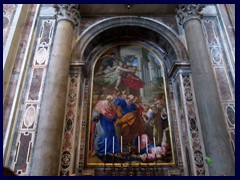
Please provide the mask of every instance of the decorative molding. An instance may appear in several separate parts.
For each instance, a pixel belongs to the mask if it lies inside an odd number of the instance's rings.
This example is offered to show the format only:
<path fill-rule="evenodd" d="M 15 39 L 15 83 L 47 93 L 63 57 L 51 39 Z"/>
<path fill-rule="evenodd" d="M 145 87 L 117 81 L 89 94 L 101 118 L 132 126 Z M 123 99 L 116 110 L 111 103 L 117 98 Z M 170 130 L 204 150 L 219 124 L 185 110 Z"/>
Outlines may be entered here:
<path fill-rule="evenodd" d="M 208 169 L 207 165 L 205 161 L 205 156 L 206 158 L 205 152 L 202 135 L 198 114 L 194 92 L 192 84 L 191 73 L 184 70 L 179 69 L 177 74 L 173 77 L 173 84 L 175 92 L 176 100 L 175 104 L 176 108 L 177 115 L 179 120 L 179 124 L 180 128 L 179 129 L 180 139 L 179 139 L 182 146 L 183 156 L 183 166 L 185 170 L 184 175 L 188 175 L 205 176 L 209 175 Z"/>
<path fill-rule="evenodd" d="M 220 42 L 221 39 L 220 38 L 217 30 L 216 23 L 216 18 L 214 17 L 209 18 L 208 16 L 208 18 L 204 18 L 202 22 L 203 26 L 203 29 L 209 51 L 211 58 L 212 61 L 210 62 L 214 65 L 223 65 L 223 61 L 224 57 L 222 48 Z"/>
<path fill-rule="evenodd" d="M 190 74 L 182 74 L 182 81 L 184 89 L 183 88 L 185 113 L 187 118 L 187 125 L 189 137 L 190 146 L 192 154 L 192 161 L 194 161 L 194 165 L 193 169 L 194 171 L 194 175 L 200 176 L 204 175 L 208 175 L 208 168 L 205 162 L 205 155 L 203 142 L 200 124 L 196 105 L 196 101 L 194 96 L 194 92 L 192 87 L 192 83 Z"/>
<path fill-rule="evenodd" d="M 36 36 L 35 43 L 35 49 L 31 52 L 33 53 L 30 64 L 29 68 L 27 69 L 28 73 L 28 76 L 26 76 L 26 85 L 24 95 L 23 93 L 22 105 L 19 109 L 18 116 L 18 121 L 16 127 L 15 134 L 16 138 L 13 142 L 11 152 L 12 156 L 11 154 L 8 164 L 15 173 L 20 176 L 27 176 L 31 170 L 32 158 L 32 154 L 35 147 L 35 137 L 37 133 L 37 126 L 39 118 L 39 111 L 41 106 L 42 94 L 44 89 L 46 74 L 47 69 L 53 40 L 53 34 L 55 27 L 55 19 L 46 19 L 41 19 L 39 20 L 36 32 L 39 32 Z"/>
<path fill-rule="evenodd" d="M 68 89 L 66 106 L 65 115 L 65 121 L 63 129 L 64 129 L 62 141 L 61 155 L 61 159 L 59 172 L 60 176 L 68 176 L 72 174 L 74 159 L 74 150 L 75 152 L 74 145 L 74 140 L 76 125 L 77 117 L 78 97 L 79 96 L 78 91 L 80 84 L 80 74 L 70 74 L 69 76 Z"/>
<path fill-rule="evenodd" d="M 80 11 L 79 6 L 80 8 L 79 4 L 54 4 L 53 7 L 54 8 L 56 13 L 55 18 L 56 16 L 57 21 L 63 20 L 67 20 L 73 23 L 73 25 L 77 26 L 79 24 L 78 22 L 80 18 Z"/>
<path fill-rule="evenodd" d="M 80 114 L 81 112 L 80 123 L 81 123 L 80 128 L 80 149 L 79 153 L 78 168 L 78 172 L 76 172 L 80 175 L 82 175 L 82 172 L 84 168 L 85 154 L 86 153 L 85 151 L 87 144 L 86 136 L 86 132 L 88 128 L 86 125 L 87 123 L 87 117 L 88 105 L 89 91 L 90 87 L 89 86 L 89 82 L 87 81 L 85 81 L 82 85 L 84 84 L 84 88 L 82 94 L 83 101 L 81 105 L 82 108 Z"/>
<path fill-rule="evenodd" d="M 177 16 L 179 20 L 179 24 L 182 25 L 184 25 L 185 22 L 191 19 L 201 19 L 202 17 L 202 11 L 205 6 L 204 4 L 179 4 L 177 8 L 176 9 Z"/>

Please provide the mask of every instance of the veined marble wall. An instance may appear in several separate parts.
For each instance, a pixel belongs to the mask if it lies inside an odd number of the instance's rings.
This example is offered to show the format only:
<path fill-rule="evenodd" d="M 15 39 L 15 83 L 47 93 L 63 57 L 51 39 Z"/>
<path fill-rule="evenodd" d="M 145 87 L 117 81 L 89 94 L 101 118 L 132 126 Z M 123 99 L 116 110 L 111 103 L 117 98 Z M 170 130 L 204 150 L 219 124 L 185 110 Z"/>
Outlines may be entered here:
<path fill-rule="evenodd" d="M 17 6 L 17 4 L 3 4 L 3 47 L 4 49 L 5 45 L 9 32 L 16 10 Z"/>

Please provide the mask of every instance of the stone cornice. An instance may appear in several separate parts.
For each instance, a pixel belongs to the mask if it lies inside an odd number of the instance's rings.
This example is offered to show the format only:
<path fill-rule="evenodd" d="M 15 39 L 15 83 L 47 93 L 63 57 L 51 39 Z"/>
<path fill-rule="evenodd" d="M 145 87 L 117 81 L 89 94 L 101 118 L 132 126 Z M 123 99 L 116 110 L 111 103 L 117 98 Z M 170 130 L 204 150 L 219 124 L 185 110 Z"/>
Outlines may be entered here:
<path fill-rule="evenodd" d="M 74 71 L 80 71 L 84 78 L 87 78 L 88 77 L 88 73 L 87 69 L 86 64 L 85 62 L 71 62 L 70 65 L 70 69 Z"/>
<path fill-rule="evenodd" d="M 183 62 L 179 61 L 176 61 L 169 72 L 168 76 L 169 78 L 174 77 L 178 70 L 187 71 L 191 71 L 190 66 L 190 65 L 189 61 L 181 61 Z"/>
<path fill-rule="evenodd" d="M 77 26 L 80 18 L 80 13 L 79 6 L 80 8 L 79 4 L 54 4 L 53 7 L 55 10 L 56 14 L 55 16 L 58 21 L 63 20 L 67 20 L 73 23 L 73 25 Z"/>
<path fill-rule="evenodd" d="M 179 4 L 177 8 L 176 9 L 177 16 L 179 20 L 179 24 L 182 25 L 184 25 L 184 23 L 191 19 L 199 19 L 199 21 L 202 17 L 202 9 L 206 6 L 203 4 Z"/>

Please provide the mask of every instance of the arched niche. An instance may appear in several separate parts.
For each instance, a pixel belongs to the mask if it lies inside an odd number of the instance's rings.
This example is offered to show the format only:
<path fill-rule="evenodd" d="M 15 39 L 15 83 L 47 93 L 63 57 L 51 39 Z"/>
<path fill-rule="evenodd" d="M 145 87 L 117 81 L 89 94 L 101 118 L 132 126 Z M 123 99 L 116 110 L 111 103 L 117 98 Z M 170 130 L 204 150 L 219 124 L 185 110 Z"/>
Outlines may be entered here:
<path fill-rule="evenodd" d="M 87 121 L 88 126 L 85 144 L 89 144 L 85 147 L 85 159 L 82 160 L 84 165 L 80 167 L 84 168 L 91 167 L 91 165 L 96 166 L 103 166 L 102 161 L 98 159 L 97 161 L 90 162 L 90 166 L 88 161 L 89 145 L 91 138 L 91 124 L 92 112 L 94 108 L 93 101 L 94 100 L 93 93 L 94 86 L 93 82 L 96 69 L 95 68 L 98 62 L 107 51 L 114 47 L 136 45 L 152 53 L 159 61 L 164 72 L 164 89 L 167 101 L 169 101 L 169 91 L 168 84 L 169 86 L 168 76 L 176 61 L 181 62 L 188 61 L 188 57 L 187 52 L 183 44 L 176 34 L 167 26 L 157 21 L 148 18 L 138 17 L 115 17 L 106 19 L 95 24 L 86 29 L 76 41 L 76 45 L 72 53 L 72 64 L 76 63 L 85 64 L 87 68 L 88 80 L 88 88 L 86 93 L 88 93 L 88 102 L 85 102 L 88 106 L 83 113 L 86 113 L 88 118 Z M 172 138 L 171 141 L 171 162 L 161 162 L 157 165 L 176 165 L 172 144 Z M 167 103 L 168 118 L 170 118 L 170 105 Z M 121 55 L 118 54 L 119 59 Z"/>

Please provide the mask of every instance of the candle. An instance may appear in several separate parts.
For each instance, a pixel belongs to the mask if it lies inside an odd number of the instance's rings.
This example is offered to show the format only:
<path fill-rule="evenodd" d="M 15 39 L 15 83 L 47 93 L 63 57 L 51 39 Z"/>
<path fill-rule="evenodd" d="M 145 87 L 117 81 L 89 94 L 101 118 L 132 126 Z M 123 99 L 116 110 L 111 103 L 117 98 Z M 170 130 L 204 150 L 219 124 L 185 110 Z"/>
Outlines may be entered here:
<path fill-rule="evenodd" d="M 113 155 L 114 153 L 114 135 L 113 137 Z"/>
<path fill-rule="evenodd" d="M 146 135 L 146 152 L 148 155 L 148 137 Z"/>
<path fill-rule="evenodd" d="M 121 137 L 121 154 L 122 152 L 122 135 Z"/>
<path fill-rule="evenodd" d="M 156 148 L 155 137 L 153 137 L 154 144 L 155 154 L 156 156 Z"/>
<path fill-rule="evenodd" d="M 138 136 L 138 152 L 140 155 L 140 136 Z"/>
<path fill-rule="evenodd" d="M 105 156 L 107 152 L 107 138 L 105 138 Z"/>

